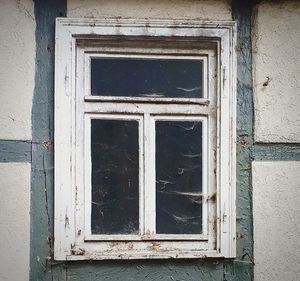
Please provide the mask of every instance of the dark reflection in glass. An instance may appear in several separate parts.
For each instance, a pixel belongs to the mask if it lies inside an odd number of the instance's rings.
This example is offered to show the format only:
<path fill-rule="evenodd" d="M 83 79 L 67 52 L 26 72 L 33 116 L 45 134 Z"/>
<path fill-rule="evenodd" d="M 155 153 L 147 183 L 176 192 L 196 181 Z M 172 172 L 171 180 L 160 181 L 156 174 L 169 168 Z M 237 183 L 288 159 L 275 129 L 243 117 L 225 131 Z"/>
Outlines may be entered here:
<path fill-rule="evenodd" d="M 113 120 L 91 119 L 91 147 L 92 169 L 92 204 L 91 227 L 92 234 L 134 234 L 138 233 L 139 227 L 139 159 L 138 136 L 138 122 L 125 120 Z"/>
<path fill-rule="evenodd" d="M 203 97 L 202 90 L 202 72 L 203 64 L 201 60 L 177 59 L 149 59 L 115 58 L 95 58 L 91 60 L 91 95 L 135 97 L 154 97 L 199 98 Z"/>
<path fill-rule="evenodd" d="M 157 121 L 156 124 L 156 233 L 163 234 L 200 234 L 202 231 L 202 132 L 202 121 Z"/>

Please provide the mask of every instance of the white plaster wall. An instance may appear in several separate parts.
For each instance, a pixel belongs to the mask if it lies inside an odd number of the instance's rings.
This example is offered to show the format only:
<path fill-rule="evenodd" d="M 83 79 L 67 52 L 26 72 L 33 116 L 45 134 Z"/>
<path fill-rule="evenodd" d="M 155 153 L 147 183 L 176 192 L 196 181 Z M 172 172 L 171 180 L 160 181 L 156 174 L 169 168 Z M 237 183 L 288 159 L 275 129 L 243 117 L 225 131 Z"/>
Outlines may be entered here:
<path fill-rule="evenodd" d="M 29 261 L 30 227 L 30 164 L 26 163 L 0 163 L 0 247 L 1 251 L 0 260 L 0 281 L 24 281 L 29 280 Z"/>
<path fill-rule="evenodd" d="M 300 57 L 299 53 L 300 43 L 300 1 L 281 1 L 279 3 L 265 1 L 258 5 L 256 17 L 254 21 L 253 38 L 253 67 L 254 89 L 255 117 L 255 140 L 262 142 L 300 142 Z M 268 79 L 269 76 L 269 83 L 264 84 Z"/>
<path fill-rule="evenodd" d="M 0 0 L 0 69 L 0 139 L 20 139 L 24 140 L 31 139 L 31 109 L 34 86 L 35 64 L 35 33 L 34 2 L 31 0 Z"/>
<path fill-rule="evenodd" d="M 223 0 L 205 0 L 201 1 L 193 0 L 112 0 L 108 1 L 104 0 L 68 0 L 67 11 L 68 17 L 89 17 L 102 18 L 108 17 L 139 18 L 168 18 L 172 19 L 181 18 L 195 18 L 211 20 L 231 20 L 231 11 L 229 1 Z"/>
<path fill-rule="evenodd" d="M 300 162 L 278 161 L 280 162 L 253 162 L 253 204 L 254 226 L 254 252 L 255 264 L 254 271 L 255 281 L 300 281 L 300 234 Z"/>

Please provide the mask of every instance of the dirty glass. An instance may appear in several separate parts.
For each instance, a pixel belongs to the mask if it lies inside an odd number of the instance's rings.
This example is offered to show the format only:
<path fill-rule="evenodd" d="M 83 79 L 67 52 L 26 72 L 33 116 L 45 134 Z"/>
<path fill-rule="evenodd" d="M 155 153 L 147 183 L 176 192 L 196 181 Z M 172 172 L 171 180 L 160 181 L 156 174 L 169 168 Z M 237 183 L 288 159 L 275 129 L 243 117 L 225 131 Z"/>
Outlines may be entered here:
<path fill-rule="evenodd" d="M 161 234 L 200 234 L 202 231 L 202 150 L 202 121 L 156 121 L 156 233 Z"/>
<path fill-rule="evenodd" d="M 203 80 L 202 73 L 203 64 L 201 60 L 189 59 L 149 59 L 127 58 L 93 58 L 91 61 L 91 95 L 134 97 L 156 97 L 179 98 L 199 98 L 203 97 L 202 88 L 202 84 Z"/>
<path fill-rule="evenodd" d="M 92 169 L 92 203 L 91 226 L 92 234 L 134 234 L 138 233 L 139 225 L 139 157 L 138 134 L 138 121 L 132 120 L 113 120 L 91 119 L 91 147 Z"/>

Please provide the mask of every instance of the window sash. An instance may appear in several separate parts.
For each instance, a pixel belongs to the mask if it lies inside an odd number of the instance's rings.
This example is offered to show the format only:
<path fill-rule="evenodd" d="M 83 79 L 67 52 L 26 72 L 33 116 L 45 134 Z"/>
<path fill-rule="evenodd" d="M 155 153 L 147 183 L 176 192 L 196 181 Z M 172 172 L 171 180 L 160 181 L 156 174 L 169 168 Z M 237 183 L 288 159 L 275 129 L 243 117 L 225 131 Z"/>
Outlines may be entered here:
<path fill-rule="evenodd" d="M 208 128 L 207 123 L 207 117 L 202 116 L 172 115 L 152 115 L 148 114 L 140 115 L 97 114 L 91 114 L 85 114 L 85 122 L 84 133 L 85 137 L 84 150 L 84 178 L 85 194 L 84 198 L 85 222 L 84 228 L 85 240 L 89 241 L 136 240 L 208 240 L 208 219 L 208 190 L 209 192 L 208 170 L 209 162 L 207 153 L 210 149 Z M 92 192 L 91 169 L 91 119 L 131 120 L 135 120 L 139 122 L 139 235 L 121 234 L 91 234 L 91 215 L 92 201 L 91 196 Z M 203 177 L 202 184 L 202 234 L 156 234 L 156 199 L 155 152 L 155 122 L 164 120 L 181 121 L 201 121 L 203 126 L 202 149 L 203 153 L 202 158 L 202 173 Z"/>
<path fill-rule="evenodd" d="M 92 176 L 91 139 L 91 119 L 112 120 L 133 120 L 138 121 L 139 126 L 138 130 L 139 148 L 139 232 L 142 233 L 143 222 L 142 211 L 144 206 L 143 203 L 144 201 L 142 197 L 143 192 L 144 180 L 144 169 L 143 171 L 144 164 L 143 153 L 144 155 L 143 135 L 144 129 L 142 123 L 142 116 L 136 115 L 121 115 L 99 114 L 85 114 L 85 121 L 84 133 L 85 137 L 84 146 L 84 171 L 83 169 L 84 177 L 84 181 L 85 197 L 84 201 L 85 209 L 85 223 L 84 230 L 86 237 L 95 237 L 91 233 L 91 218 L 92 196 Z M 106 235 L 99 235 L 104 237 L 113 236 L 110 234 Z M 126 234 L 121 236 L 127 236 Z M 135 234 L 130 236 L 136 236 Z"/>
<path fill-rule="evenodd" d="M 127 50 L 114 48 L 85 47 L 79 46 L 77 52 L 77 72 L 78 78 L 76 84 L 76 97 L 78 105 L 76 109 L 77 128 L 77 137 L 80 133 L 85 136 L 85 147 L 89 145 L 89 141 L 86 137 L 91 135 L 84 128 L 87 124 L 78 126 L 86 116 L 109 116 L 113 119 L 122 114 L 121 119 L 126 117 L 143 116 L 142 124 L 144 137 L 144 158 L 143 181 L 140 180 L 140 193 L 146 186 L 151 188 L 151 194 L 140 194 L 140 235 L 107 235 L 91 234 L 90 221 L 90 205 L 84 198 L 85 210 L 85 220 L 78 219 L 79 224 L 75 228 L 80 230 L 84 229 L 83 241 L 140 241 L 153 240 L 178 241 L 183 240 L 208 241 L 209 236 L 215 236 L 211 225 L 217 212 L 216 207 L 208 198 L 217 191 L 211 186 L 216 185 L 216 180 L 212 179 L 214 175 L 209 177 L 203 191 L 202 222 L 202 234 L 155 234 L 156 216 L 155 203 L 155 157 L 155 132 L 155 120 L 161 118 L 170 118 L 175 121 L 178 117 L 190 120 L 197 118 L 204 121 L 205 125 L 206 139 L 204 151 L 209 150 L 216 144 L 216 93 L 216 60 L 215 51 L 210 49 L 184 50 L 175 50 L 171 56 L 168 50 L 156 48 L 150 49 L 136 49 L 135 53 L 131 47 Z M 91 96 L 91 80 L 90 63 L 92 57 L 111 57 L 152 58 L 201 59 L 203 63 L 203 98 L 166 98 Z M 217 168 L 213 159 L 203 173 L 208 179 L 208 171 Z M 85 178 L 85 184 L 91 191 L 91 184 L 86 182 L 89 175 Z M 208 158 L 212 158 L 212 155 L 205 155 L 207 161 L 202 163 L 208 163 Z M 85 198 L 89 198 L 88 196 L 85 191 Z M 79 212 L 76 217 L 80 216 Z"/>
<path fill-rule="evenodd" d="M 208 79 L 207 79 L 209 70 L 208 55 L 212 55 L 211 52 L 193 54 L 195 53 L 180 55 L 180 53 L 171 55 L 167 53 L 163 54 L 155 54 L 153 49 L 147 49 L 148 53 L 142 54 L 133 53 L 131 49 L 126 52 L 123 51 L 115 53 L 117 51 L 112 48 L 108 54 L 105 50 L 98 49 L 91 53 L 91 51 L 84 50 L 85 82 L 84 91 L 85 95 L 85 99 L 90 101 L 95 100 L 100 100 L 117 101 L 132 100 L 150 102 L 150 101 L 169 102 L 169 101 L 174 102 L 182 103 L 191 102 L 195 103 L 199 102 L 203 102 L 203 100 L 208 98 Z M 203 64 L 202 75 L 202 80 L 203 98 L 170 98 L 164 97 L 160 98 L 156 97 L 155 98 L 139 97 L 131 96 L 133 97 L 101 96 L 92 96 L 91 91 L 91 58 L 108 58 L 149 59 L 157 59 L 192 60 L 201 60 Z M 158 49 L 161 53 L 166 52 L 166 50 Z"/>

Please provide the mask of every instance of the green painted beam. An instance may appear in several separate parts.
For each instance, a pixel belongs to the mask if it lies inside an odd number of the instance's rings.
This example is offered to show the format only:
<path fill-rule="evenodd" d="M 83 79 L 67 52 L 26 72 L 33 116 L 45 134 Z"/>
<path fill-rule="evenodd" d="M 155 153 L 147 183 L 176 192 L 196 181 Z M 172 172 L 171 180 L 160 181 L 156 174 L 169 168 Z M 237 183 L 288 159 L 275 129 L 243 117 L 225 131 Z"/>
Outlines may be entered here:
<path fill-rule="evenodd" d="M 300 143 L 255 143 L 252 147 L 252 156 L 253 160 L 258 161 L 300 161 Z M 2 139 L 0 142 L 0 162 L 31 162 L 32 146 L 32 142 L 29 140 L 8 140 Z M 50 144 L 45 142 L 40 143 L 46 148 Z M 245 141 L 245 135 L 239 138 Z"/>
<path fill-rule="evenodd" d="M 67 0 L 34 0 L 36 28 L 35 36 L 36 42 L 36 62 L 35 85 L 32 108 L 32 139 L 33 143 L 32 148 L 31 183 L 31 208 L 30 258 L 30 280 L 34 281 L 41 280 L 45 281 L 64 280 L 65 270 L 62 266 L 53 267 L 53 227 L 54 185 L 53 140 L 54 124 L 53 120 L 54 106 L 54 57 L 55 35 L 55 23 L 56 17 L 61 17 L 66 15 L 67 5 Z"/>
<path fill-rule="evenodd" d="M 0 162 L 31 162 L 31 152 L 32 154 L 31 145 L 31 141 L 23 140 L 0 140 Z"/>
<path fill-rule="evenodd" d="M 253 113 L 253 95 L 252 72 L 252 58 L 251 29 L 252 13 L 254 5 L 254 1 L 246 1 L 234 0 L 232 3 L 232 16 L 237 25 L 237 44 L 236 48 L 237 56 L 237 156 L 236 158 L 237 162 L 236 171 L 237 175 L 236 198 L 236 206 L 237 218 L 236 222 L 237 236 L 237 258 L 232 262 L 224 262 L 224 280 L 231 281 L 236 281 L 240 280 L 247 281 L 253 280 L 253 228 L 252 205 L 252 188 L 251 173 L 252 149 L 254 137 L 253 136 L 253 124 L 254 120 Z"/>
<path fill-rule="evenodd" d="M 104 280 L 111 281 L 161 281 L 202 281 L 223 281 L 223 261 L 185 260 L 143 260 L 141 261 L 106 261 L 90 262 L 68 263 L 67 281 L 72 281 L 91 280 L 100 281 Z"/>
<path fill-rule="evenodd" d="M 292 144 L 286 143 L 256 143 L 253 148 L 253 159 L 257 161 L 300 161 L 300 143 L 290 143 Z"/>

